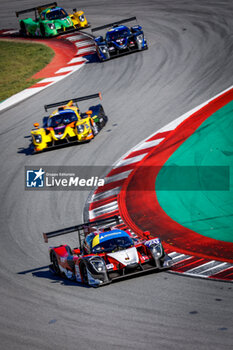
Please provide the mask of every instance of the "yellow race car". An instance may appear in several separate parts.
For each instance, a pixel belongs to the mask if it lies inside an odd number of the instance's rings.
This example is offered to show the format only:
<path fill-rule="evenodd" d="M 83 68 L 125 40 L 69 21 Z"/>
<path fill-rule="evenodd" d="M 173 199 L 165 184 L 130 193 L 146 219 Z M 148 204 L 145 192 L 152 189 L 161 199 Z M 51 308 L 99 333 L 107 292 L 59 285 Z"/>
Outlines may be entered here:
<path fill-rule="evenodd" d="M 101 104 L 89 107 L 89 110 L 81 114 L 77 103 L 82 101 L 99 97 L 102 100 L 101 93 L 90 95 L 59 102 L 47 105 L 44 106 L 46 112 L 49 108 L 58 107 L 49 117 L 44 117 L 43 122 L 43 126 L 39 129 L 39 123 L 34 123 L 35 128 L 31 132 L 33 145 L 36 153 L 56 146 L 65 145 L 75 142 L 84 142 L 93 139 L 105 125 L 108 119 Z"/>
<path fill-rule="evenodd" d="M 90 22 L 89 24 L 88 22 L 85 15 L 83 11 L 77 11 L 76 8 L 72 10 L 75 12 L 72 14 L 69 13 L 69 16 L 71 19 L 74 27 L 77 28 L 81 29 L 82 28 L 86 28 L 90 26 Z"/>

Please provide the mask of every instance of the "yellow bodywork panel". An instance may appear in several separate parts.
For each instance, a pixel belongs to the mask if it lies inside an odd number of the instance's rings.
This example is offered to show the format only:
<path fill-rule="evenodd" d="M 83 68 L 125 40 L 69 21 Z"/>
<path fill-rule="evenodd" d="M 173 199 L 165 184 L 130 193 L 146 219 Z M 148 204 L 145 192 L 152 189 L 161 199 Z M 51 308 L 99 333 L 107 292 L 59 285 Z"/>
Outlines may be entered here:
<path fill-rule="evenodd" d="M 72 21 L 74 26 L 76 27 L 83 28 L 87 27 L 89 25 L 85 15 L 83 11 L 79 11 L 75 12 L 73 14 L 69 14 L 69 18 L 70 17 Z"/>
<path fill-rule="evenodd" d="M 79 113 L 79 109 L 70 101 L 67 105 L 54 111 L 49 117 L 48 120 L 56 116 L 59 116 L 59 112 L 67 110 L 74 112 L 78 120 L 73 121 L 68 124 L 60 124 L 61 132 L 58 127 L 55 132 L 54 127 L 37 128 L 32 130 L 31 133 L 35 151 L 40 151 L 57 145 L 63 143 L 76 142 L 74 141 L 81 142 L 92 139 L 94 136 L 93 132 L 92 127 L 94 123 L 92 116 L 89 115 L 85 118 L 81 118 Z M 35 126 L 39 125 L 36 122 Z"/>
<path fill-rule="evenodd" d="M 94 238 L 92 242 L 92 248 L 93 248 L 100 243 L 99 234 L 97 234 Z"/>

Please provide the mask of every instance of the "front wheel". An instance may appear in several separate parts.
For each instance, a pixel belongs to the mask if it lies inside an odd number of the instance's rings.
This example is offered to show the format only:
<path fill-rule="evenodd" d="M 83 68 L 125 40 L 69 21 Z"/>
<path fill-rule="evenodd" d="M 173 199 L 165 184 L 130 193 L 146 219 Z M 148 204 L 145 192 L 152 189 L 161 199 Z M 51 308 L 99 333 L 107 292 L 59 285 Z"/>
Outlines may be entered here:
<path fill-rule="evenodd" d="M 108 51 L 104 53 L 103 52 L 104 58 L 101 54 L 99 49 L 97 52 L 98 54 L 99 60 L 102 62 L 106 61 L 110 59 L 110 53 Z"/>
<path fill-rule="evenodd" d="M 60 270 L 58 262 L 56 255 L 54 251 L 52 251 L 51 256 L 51 260 L 53 269 L 55 273 L 59 275 L 60 274 Z"/>
<path fill-rule="evenodd" d="M 139 51 L 143 50 L 142 49 L 142 42 L 137 39 L 137 46 Z"/>
<path fill-rule="evenodd" d="M 93 120 L 93 125 L 91 122 L 91 129 L 94 137 L 98 134 L 99 130 L 98 131 L 98 127 L 94 121 Z"/>

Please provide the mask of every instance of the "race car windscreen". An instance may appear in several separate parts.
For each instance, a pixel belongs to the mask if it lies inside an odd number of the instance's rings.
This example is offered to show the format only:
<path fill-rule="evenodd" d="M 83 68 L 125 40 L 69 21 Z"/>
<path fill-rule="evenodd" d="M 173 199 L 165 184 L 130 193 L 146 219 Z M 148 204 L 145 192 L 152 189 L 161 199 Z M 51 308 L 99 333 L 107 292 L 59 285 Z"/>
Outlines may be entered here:
<path fill-rule="evenodd" d="M 76 114 L 72 111 L 66 111 L 59 114 L 55 115 L 52 117 L 48 119 L 47 126 L 50 127 L 55 127 L 61 124 L 66 125 L 72 122 L 77 121 L 78 118 L 77 118 Z"/>
<path fill-rule="evenodd" d="M 115 41 L 120 38 L 127 37 L 129 34 L 130 36 L 130 30 L 128 28 L 124 28 L 124 29 L 116 31 L 108 32 L 107 32 L 106 36 L 106 40 L 109 41 Z"/>
<path fill-rule="evenodd" d="M 67 12 L 63 9 L 56 9 L 54 10 L 49 11 L 51 12 L 47 12 L 46 17 L 49 20 L 61 19 L 66 17 L 68 16 Z"/>
<path fill-rule="evenodd" d="M 130 236 L 125 236 L 123 237 L 119 237 L 110 239 L 99 244 L 91 248 L 92 253 L 112 252 L 114 251 L 123 250 L 131 247 L 135 244 Z"/>

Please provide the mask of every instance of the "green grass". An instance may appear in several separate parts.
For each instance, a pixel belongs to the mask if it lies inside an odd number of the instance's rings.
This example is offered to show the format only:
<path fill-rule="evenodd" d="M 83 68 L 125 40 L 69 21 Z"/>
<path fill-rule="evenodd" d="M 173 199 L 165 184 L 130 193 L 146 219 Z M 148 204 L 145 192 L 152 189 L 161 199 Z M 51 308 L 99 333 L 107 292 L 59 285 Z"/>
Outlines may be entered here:
<path fill-rule="evenodd" d="M 39 80 L 31 78 L 35 73 L 39 71 L 47 65 L 51 60 L 54 55 L 53 50 L 46 46 L 42 44 L 20 43 L 5 41 L 0 41 L 0 102 L 22 90 L 31 86 Z"/>

